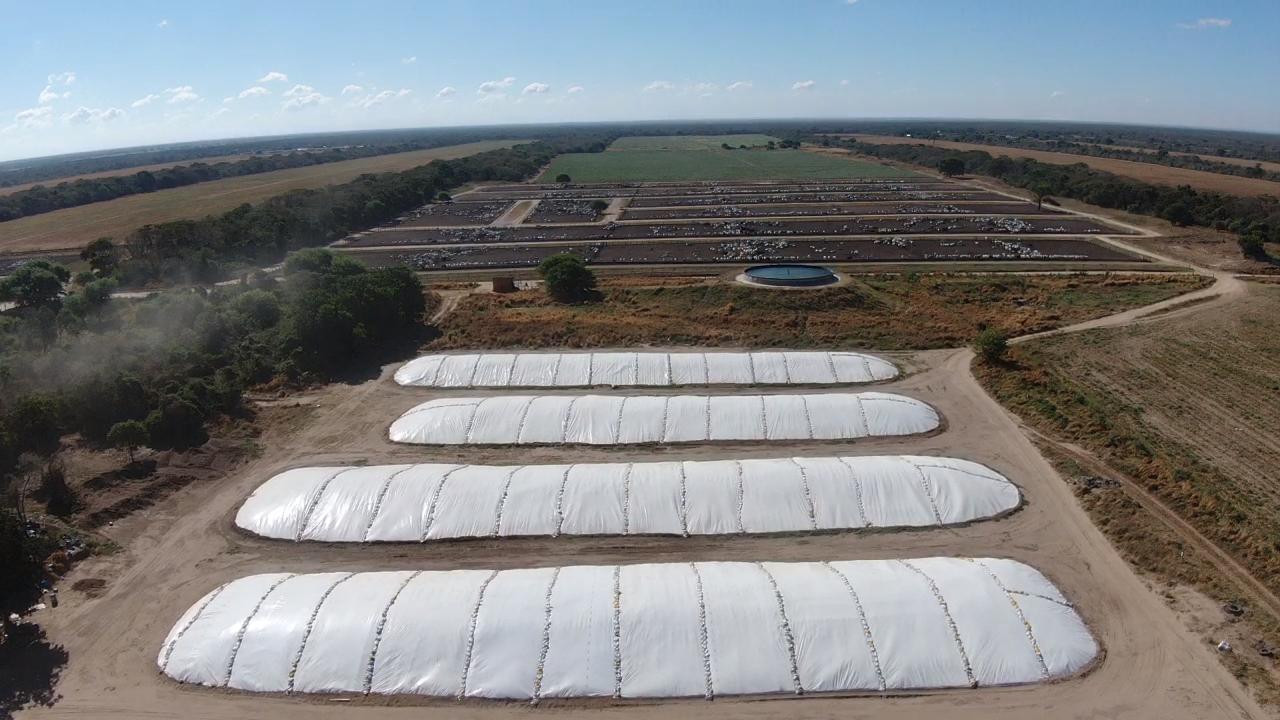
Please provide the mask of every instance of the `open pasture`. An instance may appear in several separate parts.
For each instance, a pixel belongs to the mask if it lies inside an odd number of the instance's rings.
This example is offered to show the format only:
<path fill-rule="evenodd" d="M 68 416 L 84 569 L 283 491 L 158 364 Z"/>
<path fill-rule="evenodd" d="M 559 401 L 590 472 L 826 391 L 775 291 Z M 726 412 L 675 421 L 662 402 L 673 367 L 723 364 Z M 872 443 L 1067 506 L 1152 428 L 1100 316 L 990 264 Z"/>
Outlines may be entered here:
<path fill-rule="evenodd" d="M 538 179 L 544 183 L 566 173 L 576 182 L 593 183 L 627 181 L 682 181 L 701 180 L 742 181 L 843 179 L 865 177 L 896 177 L 913 176 L 909 172 L 878 164 L 843 158 L 823 156 L 792 149 L 766 150 L 758 145 L 771 139 L 764 136 L 729 136 L 640 137 L 620 138 L 602 153 L 577 153 L 558 156 Z M 729 144 L 736 149 L 724 150 L 720 143 Z M 736 147 L 747 144 L 747 150 Z"/>

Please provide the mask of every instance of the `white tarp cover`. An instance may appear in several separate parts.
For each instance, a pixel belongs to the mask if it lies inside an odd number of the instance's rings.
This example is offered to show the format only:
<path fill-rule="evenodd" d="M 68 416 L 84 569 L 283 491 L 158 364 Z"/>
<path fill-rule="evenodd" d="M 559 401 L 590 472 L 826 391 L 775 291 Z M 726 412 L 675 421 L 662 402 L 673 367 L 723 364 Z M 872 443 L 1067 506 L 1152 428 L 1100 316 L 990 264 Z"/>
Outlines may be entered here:
<path fill-rule="evenodd" d="M 239 528 L 269 538 L 339 542 L 407 542 L 474 537 L 543 535 L 704 534 L 761 533 L 877 527 L 918 527 L 962 523 L 987 518 L 1015 509 L 1021 500 L 1017 487 L 986 466 L 964 460 L 922 456 L 856 456 L 673 462 L 501 466 L 433 464 L 298 468 L 273 476 L 250 496 L 235 517 Z"/>
<path fill-rule="evenodd" d="M 882 359 L 860 353 L 825 351 L 774 351 L 770 352 L 615 352 L 436 354 L 413 359 L 397 370 L 394 380 L 401 385 L 443 388 L 464 387 L 518 388 L 523 387 L 664 386 L 740 384 L 832 384 L 863 383 L 888 380 L 899 375 L 894 365 Z"/>
<path fill-rule="evenodd" d="M 435 445 L 484 444 L 549 444 L 572 443 L 598 445 L 719 441 L 843 439 L 919 434 L 936 429 L 941 421 L 935 410 L 926 403 L 899 395 L 875 392 L 845 393 L 706 396 L 520 395 L 434 399 L 416 406 L 391 424 L 389 435 L 393 442 Z"/>
<path fill-rule="evenodd" d="M 907 560 L 771 563 L 715 562 L 521 569 L 256 575 L 233 581 L 204 596 L 177 621 L 158 653 L 162 672 L 181 682 L 262 692 L 363 693 L 519 699 L 596 696 L 667 697 L 804 692 L 910 690 L 1033 683 L 1070 675 L 1087 667 L 1099 648 L 1073 607 L 1043 575 L 1026 565 L 1006 559 L 927 558 Z"/>

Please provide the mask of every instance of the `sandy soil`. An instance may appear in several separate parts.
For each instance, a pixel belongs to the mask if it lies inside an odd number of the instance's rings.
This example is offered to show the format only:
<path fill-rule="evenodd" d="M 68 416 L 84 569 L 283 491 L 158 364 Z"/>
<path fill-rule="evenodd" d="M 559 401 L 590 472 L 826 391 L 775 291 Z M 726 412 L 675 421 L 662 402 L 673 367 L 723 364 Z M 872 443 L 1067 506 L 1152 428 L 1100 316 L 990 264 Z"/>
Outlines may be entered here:
<path fill-rule="evenodd" d="M 1280 195 L 1280 183 L 1265 180 L 1131 161 L 1011 147 L 937 140 L 925 141 L 919 138 L 855 134 L 858 141 L 880 144 L 925 144 L 962 151 L 975 150 L 1018 158 L 1029 158 L 1050 164 L 1067 164 L 1084 163 L 1093 168 L 1152 183 L 1167 185 L 1189 185 L 1197 189 L 1240 195 Z"/>
<path fill-rule="evenodd" d="M 431 393 L 394 386 L 388 366 L 379 379 L 352 386 L 335 386 L 298 401 L 302 407 L 275 406 L 263 411 L 278 418 L 263 441 L 267 454 L 221 483 L 192 488 L 110 529 L 128 550 L 118 555 L 85 561 L 64 584 L 85 578 L 108 578 L 107 590 L 99 599 L 68 591 L 61 607 L 41 617 L 53 640 L 65 645 L 71 658 L 58 689 L 63 697 L 54 707 L 28 710 L 21 717 L 197 718 L 508 717 L 530 714 L 527 705 L 410 699 L 269 697 L 180 686 L 159 675 L 153 658 L 173 621 L 191 603 L 217 584 L 254 572 L 467 567 L 502 568 L 556 564 L 728 559 L 793 560 L 913 557 L 938 554 L 991 555 L 1016 558 L 1040 568 L 1075 601 L 1105 649 L 1105 659 L 1087 676 L 1042 686 L 940 692 L 888 698 L 832 697 L 694 700 L 659 703 L 570 702 L 550 706 L 557 716 L 668 717 L 692 712 L 707 717 L 913 717 L 941 711 L 954 718 L 1098 717 L 1229 718 L 1264 716 L 1202 643 L 1133 573 L 1081 511 L 1068 488 L 1008 415 L 973 381 L 968 350 L 944 350 L 895 357 L 911 374 L 881 387 L 933 402 L 948 419 L 947 431 L 927 437 L 834 443 L 728 445 L 631 449 L 575 448 L 432 450 L 391 445 L 385 438 L 387 422 Z M 644 459 L 659 457 L 709 458 L 836 454 L 904 453 L 951 454 L 990 464 L 1022 486 L 1027 502 L 1023 510 L 998 521 L 938 531 L 717 538 L 583 538 L 486 540 L 420 545 L 359 547 L 280 543 L 250 538 L 233 529 L 232 517 L 242 498 L 270 474 L 298 464 L 425 459 L 496 463 Z"/>

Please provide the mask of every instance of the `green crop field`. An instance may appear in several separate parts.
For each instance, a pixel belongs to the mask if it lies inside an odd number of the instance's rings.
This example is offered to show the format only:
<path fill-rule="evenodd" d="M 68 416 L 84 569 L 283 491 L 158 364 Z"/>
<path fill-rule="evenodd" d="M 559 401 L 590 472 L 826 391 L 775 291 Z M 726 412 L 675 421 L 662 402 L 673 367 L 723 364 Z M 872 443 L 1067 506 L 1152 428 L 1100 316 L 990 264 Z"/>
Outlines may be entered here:
<path fill-rule="evenodd" d="M 560 174 L 567 174 L 577 183 L 636 181 L 738 181 L 833 180 L 875 177 L 910 177 L 910 172 L 877 164 L 801 150 L 767 150 L 760 146 L 774 139 L 764 135 L 625 137 L 617 139 L 605 152 L 560 155 L 538 178 L 538 182 L 552 182 Z M 748 149 L 723 150 L 722 142 L 734 148 L 747 144 Z"/>

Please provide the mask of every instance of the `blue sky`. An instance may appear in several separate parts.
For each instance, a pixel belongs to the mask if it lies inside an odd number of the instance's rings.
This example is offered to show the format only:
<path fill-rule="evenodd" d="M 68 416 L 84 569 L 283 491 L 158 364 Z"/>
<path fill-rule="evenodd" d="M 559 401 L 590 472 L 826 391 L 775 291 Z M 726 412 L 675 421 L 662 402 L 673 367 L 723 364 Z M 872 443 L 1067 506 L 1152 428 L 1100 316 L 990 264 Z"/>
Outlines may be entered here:
<path fill-rule="evenodd" d="M 0 2 L 0 159 L 158 142 L 320 130 L 534 122 L 657 119 L 829 117 L 963 117 L 1091 120 L 1280 131 L 1280 1 L 1092 0 L 844 0 L 525 1 L 349 2 L 271 0 L 202 2 Z"/>

